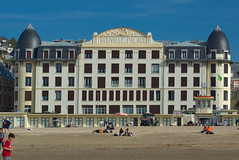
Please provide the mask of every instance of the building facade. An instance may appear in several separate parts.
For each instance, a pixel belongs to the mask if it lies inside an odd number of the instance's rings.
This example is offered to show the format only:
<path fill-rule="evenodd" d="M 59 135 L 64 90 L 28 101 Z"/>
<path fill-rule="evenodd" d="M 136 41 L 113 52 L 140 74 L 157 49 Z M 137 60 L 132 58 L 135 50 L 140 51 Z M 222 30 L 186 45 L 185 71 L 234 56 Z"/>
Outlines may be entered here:
<path fill-rule="evenodd" d="M 41 41 L 40 37 L 30 24 L 25 31 L 20 36 L 15 54 L 15 93 L 14 110 L 35 114 L 41 113 L 85 115 L 89 115 L 88 122 L 93 121 L 90 117 L 95 116 L 102 117 L 111 115 L 118 112 L 123 112 L 132 116 L 150 112 L 162 116 L 172 116 L 175 111 L 187 110 L 195 106 L 194 97 L 199 95 L 212 96 L 214 97 L 213 105 L 215 109 L 230 109 L 230 85 L 231 65 L 229 44 L 225 35 L 218 26 L 213 31 L 206 42 L 185 42 L 181 43 L 169 41 L 154 41 L 151 33 L 145 34 L 139 31 L 128 28 L 114 28 L 101 33 L 94 33 L 92 40 L 81 43 L 77 43 L 70 41 L 61 41 L 47 42 Z M 137 118 L 134 122 L 139 123 Z"/>

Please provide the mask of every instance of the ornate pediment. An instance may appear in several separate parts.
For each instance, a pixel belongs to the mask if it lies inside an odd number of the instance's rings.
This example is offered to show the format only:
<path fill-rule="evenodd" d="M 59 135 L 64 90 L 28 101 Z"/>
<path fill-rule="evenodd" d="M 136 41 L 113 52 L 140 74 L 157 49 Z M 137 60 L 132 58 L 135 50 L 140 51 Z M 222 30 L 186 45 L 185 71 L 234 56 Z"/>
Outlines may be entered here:
<path fill-rule="evenodd" d="M 114 28 L 116 29 L 112 29 L 105 31 L 98 35 L 97 33 L 94 33 L 93 38 L 93 43 L 100 44 L 144 44 L 151 43 L 152 41 L 152 37 L 150 33 L 147 35 L 139 31 L 133 29 L 127 28 Z"/>

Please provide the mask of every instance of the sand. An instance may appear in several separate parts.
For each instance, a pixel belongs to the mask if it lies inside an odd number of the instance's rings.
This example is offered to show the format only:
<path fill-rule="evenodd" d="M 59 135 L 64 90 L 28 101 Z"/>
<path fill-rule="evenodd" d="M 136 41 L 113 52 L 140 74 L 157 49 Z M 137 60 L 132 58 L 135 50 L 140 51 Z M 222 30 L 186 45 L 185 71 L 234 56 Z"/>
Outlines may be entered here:
<path fill-rule="evenodd" d="M 193 160 L 211 159 L 222 160 L 239 160 L 239 130 L 235 127 L 213 127 L 215 135 L 203 135 L 199 133 L 202 127 L 185 126 L 183 127 L 129 127 L 135 136 L 131 137 L 117 137 L 112 134 L 118 132 L 119 128 L 118 128 L 111 133 L 92 133 L 92 131 L 100 128 L 46 128 L 48 129 L 38 128 L 33 130 L 21 129 L 11 129 L 11 133 L 15 133 L 16 137 L 12 143 L 12 145 L 16 148 L 12 153 L 12 160 L 81 160 L 93 159 L 104 160 L 116 159 L 123 160 L 125 159 L 130 160 L 142 159 L 147 160 L 165 160 L 178 160 L 182 159 Z"/>

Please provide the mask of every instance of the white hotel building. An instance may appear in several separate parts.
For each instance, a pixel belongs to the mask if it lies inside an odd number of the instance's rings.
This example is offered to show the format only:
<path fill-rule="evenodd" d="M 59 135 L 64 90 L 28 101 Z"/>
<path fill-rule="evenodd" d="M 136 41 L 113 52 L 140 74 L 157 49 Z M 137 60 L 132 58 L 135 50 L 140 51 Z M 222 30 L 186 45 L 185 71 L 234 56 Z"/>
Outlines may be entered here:
<path fill-rule="evenodd" d="M 229 43 L 225 35 L 218 26 L 214 30 L 209 37 L 207 42 L 185 42 L 181 43 L 169 41 L 154 41 L 150 32 L 146 34 L 136 30 L 128 28 L 114 28 L 101 33 L 94 33 L 92 40 L 81 43 L 76 43 L 69 41 L 61 41 L 47 42 L 41 41 L 40 37 L 30 24 L 19 38 L 15 56 L 15 96 L 14 107 L 15 111 L 20 111 L 28 113 L 28 125 L 32 126 L 33 123 L 39 123 L 37 126 L 46 127 L 46 123 L 51 122 L 57 118 L 65 122 L 65 118 L 69 115 L 69 121 L 77 125 L 84 126 L 98 126 L 101 120 L 107 117 L 117 125 L 123 126 L 130 121 L 137 125 L 139 124 L 139 118 L 142 113 L 149 112 L 154 113 L 159 119 L 161 125 L 173 125 L 178 119 L 173 117 L 173 112 L 193 108 L 195 104 L 194 100 L 194 96 L 204 95 L 214 97 L 213 105 L 214 109 L 230 109 L 230 79 L 231 71 L 230 66 L 231 62 L 230 57 Z M 129 117 L 114 117 L 113 114 L 119 112 L 128 113 Z M 218 76 L 223 79 L 218 80 Z"/>

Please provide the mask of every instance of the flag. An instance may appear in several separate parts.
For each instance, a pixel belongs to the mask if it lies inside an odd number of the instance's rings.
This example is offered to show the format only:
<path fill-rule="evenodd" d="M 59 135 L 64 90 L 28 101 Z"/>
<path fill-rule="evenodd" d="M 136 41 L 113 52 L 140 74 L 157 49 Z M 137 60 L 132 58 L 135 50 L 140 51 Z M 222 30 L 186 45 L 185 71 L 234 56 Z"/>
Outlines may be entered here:
<path fill-rule="evenodd" d="M 221 81 L 222 81 L 222 77 L 218 74 L 218 80 Z"/>

